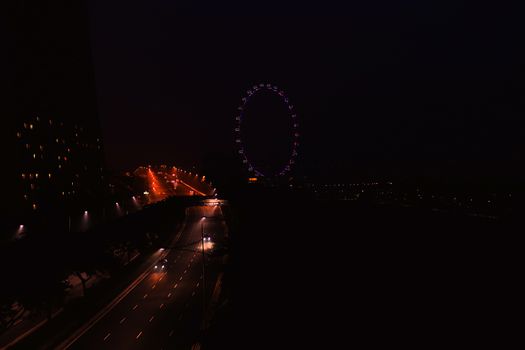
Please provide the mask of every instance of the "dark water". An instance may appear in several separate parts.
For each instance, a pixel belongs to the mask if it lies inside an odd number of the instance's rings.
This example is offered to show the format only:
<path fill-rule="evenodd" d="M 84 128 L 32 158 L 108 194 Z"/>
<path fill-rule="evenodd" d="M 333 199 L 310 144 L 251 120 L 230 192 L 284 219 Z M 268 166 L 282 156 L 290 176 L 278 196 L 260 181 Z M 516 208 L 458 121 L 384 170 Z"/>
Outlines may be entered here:
<path fill-rule="evenodd" d="M 493 334 L 506 322 L 502 312 L 510 302 L 517 269 L 512 227 L 494 221 L 460 217 L 410 208 L 377 207 L 353 202 L 323 202 L 280 197 L 262 196 L 232 208 L 238 221 L 233 240 L 232 307 L 227 329 L 222 337 L 228 345 L 242 348 L 246 341 L 252 341 L 250 348 L 292 347 L 307 346 L 316 348 L 362 346 L 372 348 L 381 345 L 427 346 L 438 343 L 445 345 L 459 337 L 461 344 L 470 344 L 474 341 L 502 341 Z"/>

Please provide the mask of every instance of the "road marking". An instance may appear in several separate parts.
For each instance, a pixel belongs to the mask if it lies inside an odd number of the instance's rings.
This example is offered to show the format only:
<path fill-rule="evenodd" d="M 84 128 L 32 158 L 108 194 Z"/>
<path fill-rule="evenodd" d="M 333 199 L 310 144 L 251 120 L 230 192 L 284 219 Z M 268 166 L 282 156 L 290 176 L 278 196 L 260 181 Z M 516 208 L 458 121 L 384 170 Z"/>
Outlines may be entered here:
<path fill-rule="evenodd" d="M 141 331 L 136 337 L 137 340 L 140 338 L 143 332 Z"/>
<path fill-rule="evenodd" d="M 176 289 L 178 285 L 178 283 L 175 283 L 173 287 L 173 289 Z"/>
<path fill-rule="evenodd" d="M 160 282 L 163 278 L 165 276 L 161 276 L 158 281 Z"/>
<path fill-rule="evenodd" d="M 196 287 L 199 287 L 200 283 L 201 282 L 197 282 Z"/>
<path fill-rule="evenodd" d="M 192 296 L 196 296 L 194 295 L 196 294 L 194 290 L 192 293 Z"/>
<path fill-rule="evenodd" d="M 172 294 L 170 293 L 168 293 L 167 297 L 170 298 Z"/>
<path fill-rule="evenodd" d="M 155 316 L 151 316 L 151 319 L 150 317 L 149 322 L 153 322 L 151 321 L 153 320 Z"/>
<path fill-rule="evenodd" d="M 155 283 L 152 287 L 152 289 L 155 289 L 156 285 Z"/>
<path fill-rule="evenodd" d="M 104 337 L 104 341 L 105 341 L 110 337 L 111 333 L 109 333 Z"/>
<path fill-rule="evenodd" d="M 203 275 L 202 277 L 202 273 L 199 278 L 200 279 L 202 279 Z"/>
<path fill-rule="evenodd" d="M 182 279 L 182 275 L 179 280 L 180 282 Z"/>
<path fill-rule="evenodd" d="M 147 292 L 143 297 L 143 299 L 146 299 L 148 296 Z"/>
<path fill-rule="evenodd" d="M 140 283 L 148 276 L 150 276 L 151 270 L 155 263 L 152 259 L 156 254 L 152 254 L 148 260 L 151 261 L 151 265 L 136 279 L 116 297 L 106 305 L 103 309 L 98 312 L 71 335 L 57 346 L 58 349 L 67 349 L 106 315 L 118 304 Z M 184 220 L 179 230 L 176 234 L 172 241 L 173 246 L 182 239 L 181 238 L 186 229 L 187 222 L 187 218 L 189 214 L 189 210 L 186 210 Z M 46 321 L 42 321 L 34 327 L 22 334 L 10 343 L 7 346 L 11 346 L 15 344 L 25 336 L 33 332 L 38 328 L 44 325 Z M 63 311 L 63 308 L 61 308 L 51 316 L 54 316 Z"/>
<path fill-rule="evenodd" d="M 174 331 L 175 330 L 171 330 L 169 334 L 169 338 L 170 337 L 173 335 Z"/>
<path fill-rule="evenodd" d="M 137 307 L 138 309 L 138 304 L 134 306 L 133 309 L 134 311 Z"/>
<path fill-rule="evenodd" d="M 123 317 L 120 321 L 119 323 L 122 324 L 126 319 L 126 317 Z"/>
<path fill-rule="evenodd" d="M 189 263 L 187 267 L 190 268 L 191 267 L 191 263 L 190 265 Z"/>
<path fill-rule="evenodd" d="M 184 270 L 184 274 L 188 273 L 187 272 L 187 270 L 188 269 Z"/>
<path fill-rule="evenodd" d="M 162 303 L 159 307 L 161 310 L 164 306 L 164 303 Z"/>

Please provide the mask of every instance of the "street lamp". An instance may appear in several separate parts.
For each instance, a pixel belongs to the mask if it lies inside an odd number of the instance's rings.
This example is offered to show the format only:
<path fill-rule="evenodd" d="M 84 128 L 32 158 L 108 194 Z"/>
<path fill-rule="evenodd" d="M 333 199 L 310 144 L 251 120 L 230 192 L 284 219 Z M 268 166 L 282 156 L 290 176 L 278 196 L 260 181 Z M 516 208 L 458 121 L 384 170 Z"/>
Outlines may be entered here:
<path fill-rule="evenodd" d="M 206 215 L 201 218 L 201 237 L 202 259 L 202 289 L 203 289 L 202 293 L 203 297 L 202 301 L 203 305 L 203 329 L 206 329 L 206 296 L 205 275 L 205 264 L 204 243 L 204 223 L 206 219 Z"/>

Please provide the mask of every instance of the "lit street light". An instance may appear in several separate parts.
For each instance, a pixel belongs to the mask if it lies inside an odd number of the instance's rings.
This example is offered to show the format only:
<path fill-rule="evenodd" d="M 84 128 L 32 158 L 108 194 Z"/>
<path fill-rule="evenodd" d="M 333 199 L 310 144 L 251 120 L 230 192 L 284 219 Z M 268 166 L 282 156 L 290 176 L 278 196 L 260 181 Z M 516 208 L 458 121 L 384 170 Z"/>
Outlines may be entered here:
<path fill-rule="evenodd" d="M 205 264 L 204 243 L 204 223 L 206 219 L 206 215 L 201 218 L 201 236 L 202 258 L 202 289 L 203 301 L 202 299 L 203 307 L 203 322 L 202 327 L 205 331 L 206 327 L 206 300 L 205 271 Z"/>

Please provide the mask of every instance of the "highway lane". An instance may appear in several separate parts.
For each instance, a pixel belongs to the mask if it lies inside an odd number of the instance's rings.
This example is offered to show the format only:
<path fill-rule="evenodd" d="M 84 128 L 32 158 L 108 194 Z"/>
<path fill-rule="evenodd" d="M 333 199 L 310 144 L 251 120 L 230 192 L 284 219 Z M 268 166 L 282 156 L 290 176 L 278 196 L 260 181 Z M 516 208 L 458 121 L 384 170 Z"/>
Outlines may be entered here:
<path fill-rule="evenodd" d="M 217 206 L 189 207 L 187 214 L 186 223 L 175 249 L 166 249 L 169 266 L 165 272 L 150 271 L 144 280 L 140 283 L 107 314 L 73 343 L 68 349 L 149 349 L 190 348 L 199 334 L 202 318 L 202 257 L 201 242 L 202 216 L 215 217 L 204 221 L 205 231 L 219 236 L 223 229 L 221 208 Z M 216 267 L 211 264 L 206 266 L 206 299 L 210 298 L 218 271 Z"/>

